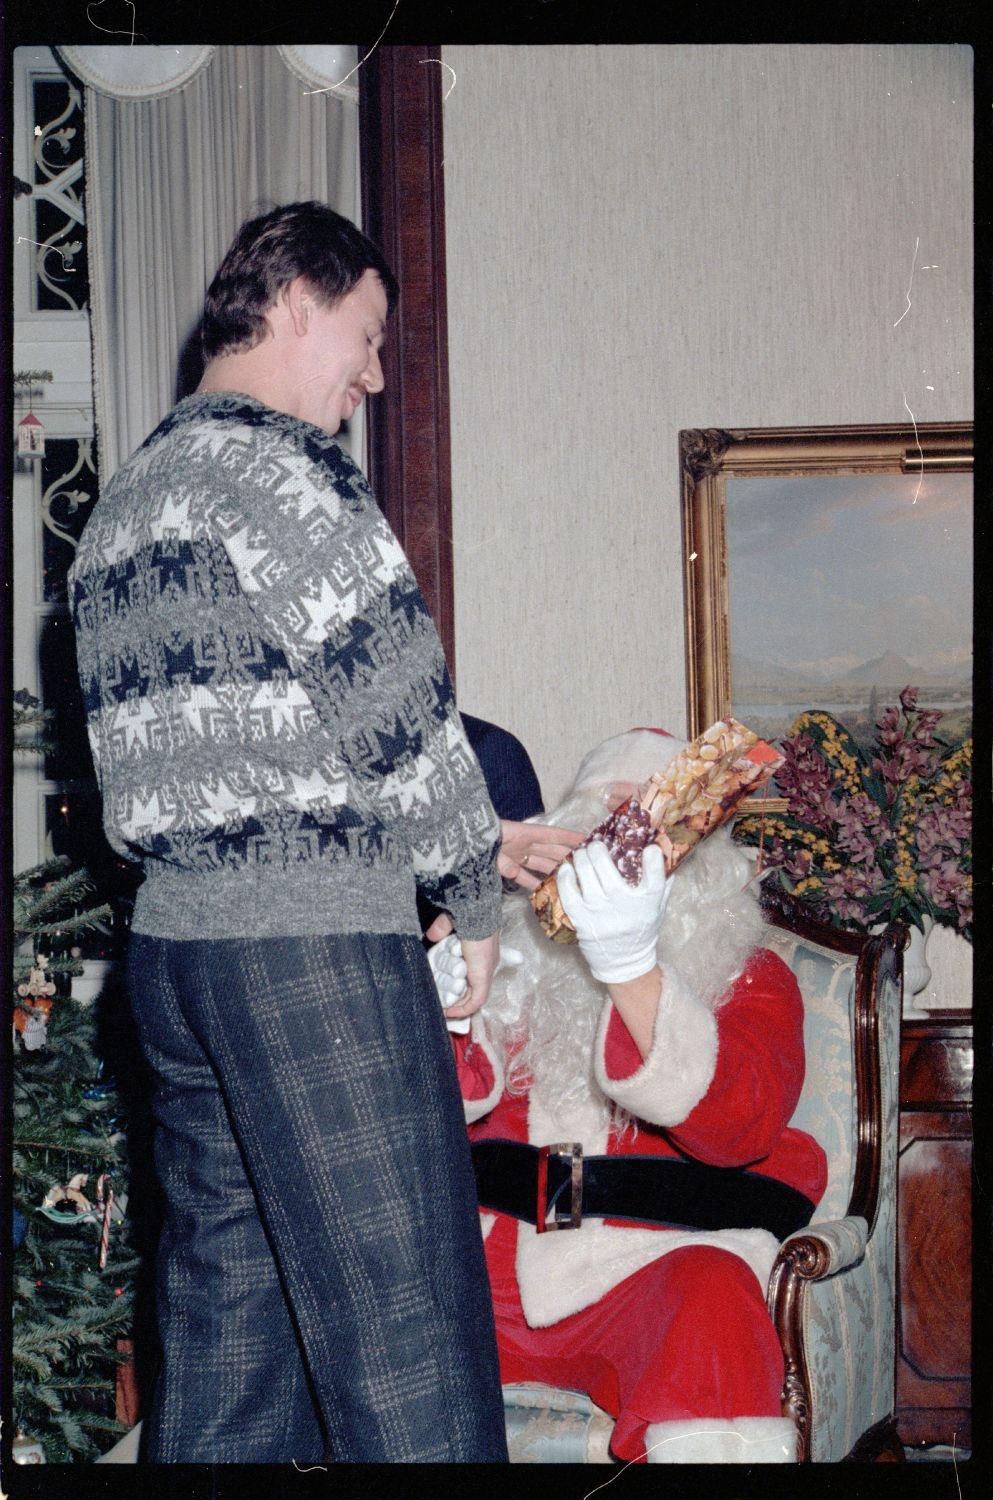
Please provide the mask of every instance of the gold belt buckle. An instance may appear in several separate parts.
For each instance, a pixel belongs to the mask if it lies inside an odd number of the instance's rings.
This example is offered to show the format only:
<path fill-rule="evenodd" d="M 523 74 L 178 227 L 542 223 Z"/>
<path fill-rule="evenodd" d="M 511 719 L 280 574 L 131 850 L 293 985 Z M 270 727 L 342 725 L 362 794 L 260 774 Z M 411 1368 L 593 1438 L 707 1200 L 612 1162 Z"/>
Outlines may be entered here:
<path fill-rule="evenodd" d="M 542 1146 L 538 1150 L 538 1162 L 535 1225 L 537 1233 L 562 1229 L 577 1229 L 582 1222 L 583 1150 L 581 1143 L 560 1143 Z M 570 1202 L 568 1216 L 553 1204 L 546 1209 L 548 1168 L 548 1159 L 550 1155 L 571 1159 Z"/>

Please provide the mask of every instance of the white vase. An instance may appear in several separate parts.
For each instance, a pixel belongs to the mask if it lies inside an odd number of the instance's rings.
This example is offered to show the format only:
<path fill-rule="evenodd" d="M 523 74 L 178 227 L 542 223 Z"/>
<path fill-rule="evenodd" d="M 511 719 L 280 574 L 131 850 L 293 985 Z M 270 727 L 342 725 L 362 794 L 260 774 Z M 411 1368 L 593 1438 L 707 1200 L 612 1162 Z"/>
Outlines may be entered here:
<path fill-rule="evenodd" d="M 903 952 L 903 993 L 902 1014 L 905 1019 L 926 1019 L 930 1012 L 913 1005 L 913 997 L 925 990 L 930 982 L 932 971 L 926 960 L 926 944 L 934 925 L 933 918 L 925 914 L 921 916 L 924 926 L 923 931 L 915 925 L 907 923 L 909 938 L 907 946 Z M 878 923 L 869 928 L 872 933 L 885 931 L 886 923 Z"/>
<path fill-rule="evenodd" d="M 934 924 L 930 916 L 922 915 L 924 927 L 923 931 L 913 924 L 909 928 L 910 936 L 908 945 L 904 951 L 904 997 L 915 996 L 927 988 L 931 978 L 931 969 L 927 962 L 926 955 L 927 941 Z"/>

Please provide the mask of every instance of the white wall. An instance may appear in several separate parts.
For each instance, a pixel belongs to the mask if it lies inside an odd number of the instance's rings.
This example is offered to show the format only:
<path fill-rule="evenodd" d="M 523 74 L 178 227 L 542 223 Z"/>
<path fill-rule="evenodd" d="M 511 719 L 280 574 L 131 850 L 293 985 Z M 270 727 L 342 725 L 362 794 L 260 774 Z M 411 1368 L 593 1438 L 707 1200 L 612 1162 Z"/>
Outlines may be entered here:
<path fill-rule="evenodd" d="M 458 691 L 462 707 L 516 731 L 534 758 L 549 806 L 560 798 L 583 751 L 601 737 L 643 723 L 686 732 L 677 433 L 683 427 L 906 422 L 969 419 L 972 414 L 971 48 L 956 46 L 716 46 L 446 47 L 442 56 L 457 78 L 444 107 Z"/>

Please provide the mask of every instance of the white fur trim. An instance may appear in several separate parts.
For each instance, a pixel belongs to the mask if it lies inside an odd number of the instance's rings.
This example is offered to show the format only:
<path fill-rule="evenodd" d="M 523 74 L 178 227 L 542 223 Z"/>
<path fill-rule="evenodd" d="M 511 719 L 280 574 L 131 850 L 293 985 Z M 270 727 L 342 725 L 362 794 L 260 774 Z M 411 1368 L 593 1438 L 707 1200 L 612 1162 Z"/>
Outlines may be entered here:
<path fill-rule="evenodd" d="M 608 1002 L 601 1016 L 594 1052 L 596 1081 L 605 1094 L 631 1114 L 658 1126 L 671 1127 L 682 1122 L 706 1094 L 715 1073 L 718 1045 L 717 1026 L 713 1012 L 695 996 L 675 969 L 662 965 L 662 992 L 656 1017 L 651 1050 L 641 1067 L 624 1080 L 609 1077 L 603 1053 L 613 1006 Z"/>
<path fill-rule="evenodd" d="M 751 1267 L 764 1290 L 779 1247 L 774 1235 L 763 1229 L 731 1229 L 712 1232 L 658 1229 L 609 1225 L 600 1220 L 585 1221 L 578 1230 L 559 1230 L 538 1235 L 531 1225 L 523 1222 L 518 1225 L 516 1267 L 523 1311 L 529 1327 L 547 1327 L 594 1303 L 625 1278 L 669 1252 L 682 1247 L 708 1245 L 735 1253 Z"/>
<path fill-rule="evenodd" d="M 786 1418 L 754 1418 L 681 1420 L 650 1424 L 644 1433 L 648 1463 L 719 1463 L 760 1464 L 797 1462 L 797 1435 L 794 1423 Z"/>
<path fill-rule="evenodd" d="M 484 1098 L 470 1100 L 463 1098 L 466 1123 L 471 1124 L 482 1118 L 493 1109 L 503 1093 L 505 1085 L 504 1068 L 489 1040 L 481 1012 L 476 1012 L 471 1019 L 470 1044 L 481 1048 L 491 1065 L 494 1077 L 494 1084 L 490 1091 Z"/>
<path fill-rule="evenodd" d="M 765 1229 L 678 1230 L 604 1224 L 602 1220 L 587 1220 L 577 1229 L 553 1230 L 540 1235 L 526 1223 L 517 1224 L 517 1278 L 523 1315 L 531 1328 L 544 1328 L 599 1301 L 612 1287 L 661 1256 L 686 1245 L 712 1245 L 742 1258 L 765 1289 L 778 1249 L 778 1240 Z M 588 1158 L 606 1154 L 607 1132 L 589 1095 L 566 1109 L 547 1110 L 535 1088 L 528 1099 L 528 1139 L 532 1146 L 546 1146 L 578 1140 Z"/>
<path fill-rule="evenodd" d="M 590 1219 L 577 1230 L 556 1230 L 540 1234 L 527 1222 L 518 1223 L 516 1265 L 522 1308 L 530 1327 L 546 1327 L 594 1303 L 625 1278 L 671 1250 L 690 1245 L 712 1245 L 740 1256 L 750 1267 L 765 1290 L 780 1243 L 764 1229 L 675 1230 L 609 1225 L 598 1219 Z M 609 1134 L 589 1094 L 567 1107 L 557 1107 L 553 1114 L 543 1103 L 538 1088 L 531 1088 L 528 1107 L 528 1137 L 533 1145 L 581 1142 L 586 1155 L 606 1154 Z"/>

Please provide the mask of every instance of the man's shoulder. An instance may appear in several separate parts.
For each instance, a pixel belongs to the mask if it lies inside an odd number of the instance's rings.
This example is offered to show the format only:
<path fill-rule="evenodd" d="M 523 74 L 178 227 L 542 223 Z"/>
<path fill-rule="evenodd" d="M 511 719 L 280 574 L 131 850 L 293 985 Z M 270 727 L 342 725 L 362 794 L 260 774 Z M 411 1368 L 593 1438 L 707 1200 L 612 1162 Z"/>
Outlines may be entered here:
<path fill-rule="evenodd" d="M 166 441 L 196 456 L 223 457 L 226 463 L 239 470 L 241 456 L 254 467 L 261 457 L 300 464 L 306 469 L 317 469 L 345 498 L 369 497 L 368 484 L 359 466 L 334 435 L 245 394 L 234 392 L 201 392 L 178 403 L 143 445 Z"/>

